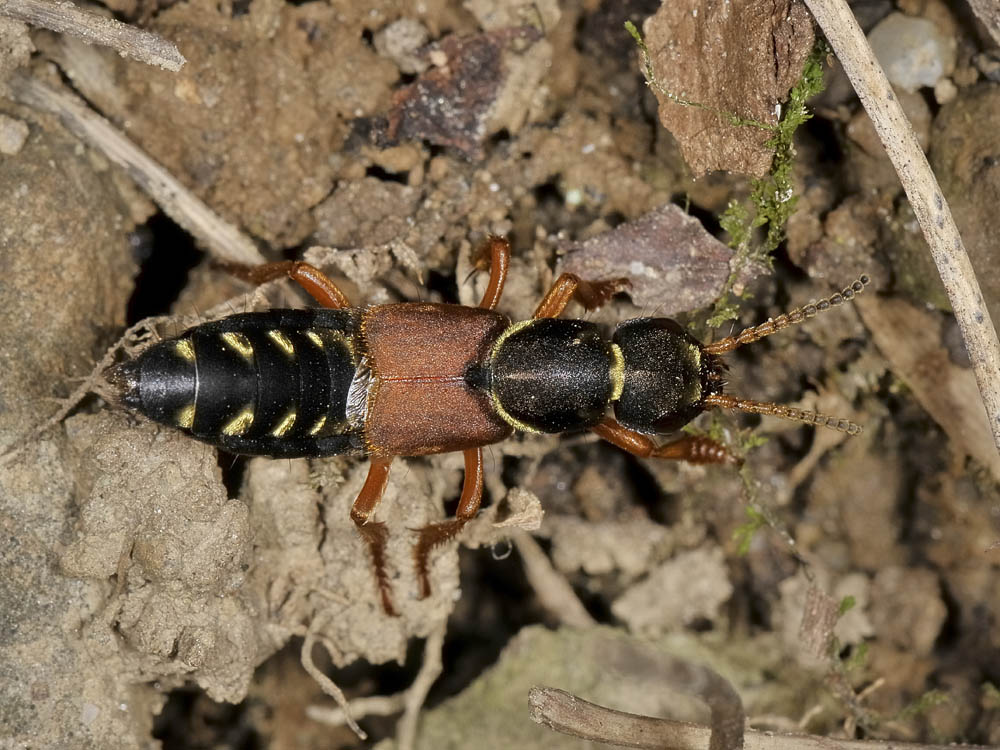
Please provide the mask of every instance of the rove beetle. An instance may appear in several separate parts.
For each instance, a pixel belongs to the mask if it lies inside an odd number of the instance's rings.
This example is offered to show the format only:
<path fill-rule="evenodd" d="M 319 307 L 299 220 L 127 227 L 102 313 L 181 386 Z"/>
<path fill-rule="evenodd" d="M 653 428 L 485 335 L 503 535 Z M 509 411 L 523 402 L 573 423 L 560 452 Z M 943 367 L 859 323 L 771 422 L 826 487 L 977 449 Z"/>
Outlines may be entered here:
<path fill-rule="evenodd" d="M 589 429 L 608 442 L 640 457 L 677 459 L 697 463 L 738 463 L 726 447 L 704 436 L 687 436 L 659 445 L 649 436 L 674 432 L 705 410 L 714 407 L 766 414 L 858 434 L 862 428 L 846 420 L 725 394 L 723 354 L 853 298 L 868 282 L 866 275 L 839 293 L 705 346 L 670 318 L 638 318 L 620 322 L 609 341 L 592 322 L 557 318 L 573 296 L 591 311 L 629 284 L 625 278 L 591 283 L 564 272 L 539 304 L 532 319 L 514 323 L 497 311 L 511 256 L 507 240 L 489 236 L 476 257 L 476 268 L 491 271 L 488 286 L 478 308 L 447 304 L 403 303 L 356 309 L 321 271 L 303 262 L 286 261 L 257 267 L 224 266 L 228 272 L 256 284 L 286 276 L 297 281 L 323 308 L 282 309 L 234 315 L 192 327 L 177 337 L 154 344 L 134 359 L 110 368 L 106 375 L 124 406 L 234 454 L 276 457 L 316 457 L 339 454 L 369 456 L 371 469 L 350 514 L 371 555 L 383 608 L 395 615 L 385 558 L 386 528 L 371 518 L 383 494 L 393 457 L 464 451 L 465 477 L 455 517 L 420 528 L 413 554 L 422 597 L 429 595 L 428 556 L 433 548 L 453 538 L 479 510 L 483 487 L 483 446 L 506 439 L 515 431 L 554 433 Z"/>

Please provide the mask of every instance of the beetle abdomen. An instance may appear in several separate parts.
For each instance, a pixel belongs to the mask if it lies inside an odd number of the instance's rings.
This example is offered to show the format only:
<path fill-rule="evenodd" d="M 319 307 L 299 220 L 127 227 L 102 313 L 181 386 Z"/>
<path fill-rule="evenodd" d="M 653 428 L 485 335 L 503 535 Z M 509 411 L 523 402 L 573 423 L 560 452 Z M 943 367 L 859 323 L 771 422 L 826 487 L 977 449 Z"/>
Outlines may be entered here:
<path fill-rule="evenodd" d="M 349 391 L 358 374 L 361 353 L 357 351 L 359 316 L 355 310 L 315 310 L 309 309 L 240 314 L 192 328 L 176 338 L 153 345 L 134 360 L 114 368 L 108 379 L 121 389 L 123 403 L 150 418 L 181 429 L 199 439 L 234 453 L 286 457 L 364 452 L 360 434 L 364 414 L 354 414 L 348 406 Z"/>

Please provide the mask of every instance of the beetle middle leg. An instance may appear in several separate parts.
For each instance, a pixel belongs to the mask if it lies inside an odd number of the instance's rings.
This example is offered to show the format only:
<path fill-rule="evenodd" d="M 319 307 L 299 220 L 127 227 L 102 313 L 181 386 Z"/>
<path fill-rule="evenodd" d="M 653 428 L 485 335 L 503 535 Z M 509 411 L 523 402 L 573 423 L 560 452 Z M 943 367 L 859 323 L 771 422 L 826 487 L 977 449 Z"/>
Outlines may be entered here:
<path fill-rule="evenodd" d="M 468 521 L 475 517 L 481 504 L 484 474 L 483 456 L 481 447 L 464 450 L 465 472 L 463 487 L 455 518 L 427 525 L 419 530 L 418 540 L 414 548 L 414 556 L 420 591 L 420 598 L 426 598 L 431 592 L 428 570 L 428 560 L 430 552 L 437 546 L 455 537 Z"/>
<path fill-rule="evenodd" d="M 574 296 L 588 310 L 593 310 L 603 305 L 616 293 L 631 285 L 627 277 L 602 281 L 586 281 L 571 273 L 562 273 L 537 307 L 533 318 L 554 318 L 559 316 Z"/>
<path fill-rule="evenodd" d="M 384 523 L 371 521 L 371 517 L 383 495 L 387 482 L 392 459 L 373 457 L 366 481 L 352 507 L 351 517 L 368 548 L 375 571 L 375 575 L 384 611 L 391 616 L 397 615 L 392 599 L 392 591 L 386 570 L 386 542 L 389 535 Z"/>
<path fill-rule="evenodd" d="M 725 446 L 707 437 L 686 435 L 674 441 L 658 446 L 648 436 L 625 427 L 609 416 L 591 430 L 601 438 L 626 451 L 642 458 L 662 458 L 686 461 L 695 464 L 723 463 L 736 464 L 741 463 L 740 459 L 731 453 Z"/>
<path fill-rule="evenodd" d="M 221 262 L 218 267 L 236 277 L 257 285 L 286 276 L 296 282 L 323 307 L 334 309 L 345 309 L 351 306 L 347 297 L 323 272 L 310 264 L 299 261 L 284 261 L 256 266 L 247 266 Z"/>
<path fill-rule="evenodd" d="M 475 269 L 481 271 L 489 269 L 490 273 L 489 283 L 481 301 L 479 307 L 483 309 L 495 309 L 501 297 L 509 266 L 511 252 L 509 242 L 505 239 L 495 235 L 489 235 L 472 256 L 472 262 Z"/>

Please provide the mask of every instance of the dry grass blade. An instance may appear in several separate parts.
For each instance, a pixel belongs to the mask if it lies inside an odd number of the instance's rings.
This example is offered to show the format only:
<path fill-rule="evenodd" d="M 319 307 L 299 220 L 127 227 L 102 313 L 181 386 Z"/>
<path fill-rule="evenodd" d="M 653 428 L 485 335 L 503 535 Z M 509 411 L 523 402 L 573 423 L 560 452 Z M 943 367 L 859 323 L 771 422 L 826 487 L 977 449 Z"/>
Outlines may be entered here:
<path fill-rule="evenodd" d="M 665 719 L 637 715 L 618 711 L 587 702 L 562 690 L 535 687 L 529 694 L 532 719 L 557 731 L 584 739 L 627 747 L 655 750 L 705 750 L 712 747 L 709 727 Z M 742 747 L 748 750 L 950 750 L 959 747 L 965 750 L 988 750 L 984 745 L 933 745 L 876 740 L 860 741 L 805 735 L 786 735 L 747 729 Z"/>
<path fill-rule="evenodd" d="M 15 99 L 22 104 L 56 115 L 68 129 L 126 171 L 145 192 L 179 225 L 190 233 L 213 255 L 222 260 L 250 265 L 263 263 L 264 259 L 253 243 L 236 228 L 222 219 L 167 171 L 106 120 L 72 94 L 57 90 L 29 75 L 18 72 L 9 79 L 8 84 Z"/>
<path fill-rule="evenodd" d="M 1000 344 L 967 253 L 951 213 L 929 164 L 904 113 L 850 8 L 844 0 L 805 0 L 807 5 L 832 46 L 871 120 L 894 166 L 927 241 L 964 339 L 986 409 L 995 445 L 1000 451 Z"/>
<path fill-rule="evenodd" d="M 78 37 L 90 43 L 111 47 L 124 56 L 174 72 L 179 71 L 187 61 L 173 43 L 158 35 L 79 8 L 69 2 L 51 2 L 47 0 L 0 0 L 0 14 L 29 24 Z"/>
<path fill-rule="evenodd" d="M 711 716 L 711 728 L 704 728 L 683 722 L 668 722 L 669 726 L 663 724 L 663 720 L 616 711 L 592 704 L 562 691 L 545 688 L 533 688 L 529 696 L 533 720 L 567 734 L 617 745 L 643 748 L 706 747 L 710 750 L 738 750 L 743 747 L 745 716 L 741 698 L 730 682 L 711 668 L 630 643 L 606 639 L 596 657 L 602 668 L 648 681 L 696 698 L 708 706 Z M 695 730 L 703 731 L 706 743 L 693 745 Z"/>

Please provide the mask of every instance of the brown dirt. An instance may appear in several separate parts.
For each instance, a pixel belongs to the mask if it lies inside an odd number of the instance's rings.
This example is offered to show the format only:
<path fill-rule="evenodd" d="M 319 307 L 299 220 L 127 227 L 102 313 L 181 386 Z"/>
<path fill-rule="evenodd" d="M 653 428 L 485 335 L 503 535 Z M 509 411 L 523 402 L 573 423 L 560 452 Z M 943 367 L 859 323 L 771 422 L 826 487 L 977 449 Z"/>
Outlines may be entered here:
<path fill-rule="evenodd" d="M 709 663 L 734 684 L 755 727 L 865 738 L 1000 743 L 1000 461 L 974 430 L 978 397 L 906 202 L 853 97 L 839 93 L 797 137 L 796 180 L 800 200 L 772 274 L 740 276 L 742 326 L 839 289 L 863 271 L 875 279 L 862 305 L 818 317 L 730 356 L 732 393 L 848 416 L 866 429 L 855 439 L 771 419 L 706 414 L 697 424 L 739 447 L 752 429 L 767 441 L 747 453 L 745 470 L 635 460 L 588 437 L 519 436 L 486 451 L 489 514 L 469 536 L 482 550 L 443 548 L 432 556 L 433 597 L 418 600 L 409 530 L 450 513 L 461 486 L 461 455 L 396 461 L 380 514 L 390 528 L 389 569 L 401 617 L 382 614 L 364 549 L 347 515 L 367 467 L 349 459 L 238 462 L 92 398 L 41 438 L 31 433 L 120 334 L 139 264 L 139 294 L 157 298 L 164 314 L 303 303 L 301 295 L 277 284 L 254 296 L 200 257 L 186 281 L 159 291 L 186 238 L 154 221 L 151 252 L 133 231 L 152 210 L 123 174 L 48 118 L 0 99 L 1 125 L 15 135 L 0 160 L 0 445 L 24 450 L 0 466 L 0 747 L 354 747 L 354 734 L 317 723 L 306 710 L 331 704 L 298 663 L 303 636 L 315 637 L 314 662 L 352 697 L 396 693 L 410 684 L 421 664 L 420 640 L 448 621 L 443 673 L 432 688 L 417 747 L 570 747 L 528 719 L 526 687 L 543 682 L 628 711 L 707 718 L 638 670 L 610 672 L 601 646 L 610 638 Z M 273 258 L 304 257 L 328 270 L 358 305 L 417 298 L 476 304 L 486 279 L 471 275 L 470 251 L 488 232 L 507 235 L 516 249 L 501 310 L 517 319 L 528 317 L 559 267 L 610 276 L 641 276 L 633 291 L 587 317 L 604 324 L 666 310 L 706 338 L 705 312 L 729 276 L 731 257 L 717 215 L 748 192 L 746 180 L 717 172 L 694 181 L 675 140 L 657 121 L 657 101 L 644 85 L 624 19 L 643 24 L 656 2 L 424 2 L 420 13 L 394 2 L 141 2 L 114 7 L 177 43 L 189 63 L 175 75 L 35 31 L 31 40 L 86 99 Z M 945 107 L 910 101 L 995 313 L 999 310 L 993 221 L 1000 189 L 994 122 L 1000 87 L 970 64 L 981 42 L 960 24 L 958 96 Z M 503 560 L 492 525 L 536 498 L 546 513 L 537 535 L 552 563 L 603 629 L 580 633 L 563 628 L 525 576 L 518 555 Z M 743 155 L 694 137 L 695 145 L 738 172 L 766 160 L 754 138 Z M 0 20 L 0 60 L 7 47 L 28 54 L 24 33 Z M 741 546 L 750 501 L 771 518 Z M 394 735 L 394 717 L 365 719 L 373 743 Z M 753 82 L 765 115 L 783 94 Z M 819 602 L 813 632 L 799 632 L 809 602 Z M 769 68 L 787 92 L 785 69 L 800 51 Z M 176 319 L 159 330 L 168 336 L 191 321 Z"/>

